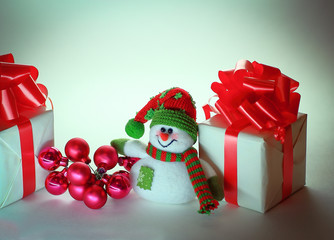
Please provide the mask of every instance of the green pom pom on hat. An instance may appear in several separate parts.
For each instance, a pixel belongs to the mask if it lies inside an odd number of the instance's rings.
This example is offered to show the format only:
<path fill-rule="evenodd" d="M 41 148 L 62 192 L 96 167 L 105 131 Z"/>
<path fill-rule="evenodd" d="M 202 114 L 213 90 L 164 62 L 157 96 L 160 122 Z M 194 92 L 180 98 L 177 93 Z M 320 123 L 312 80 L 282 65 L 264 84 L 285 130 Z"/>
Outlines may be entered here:
<path fill-rule="evenodd" d="M 130 119 L 126 125 L 125 130 L 128 135 L 129 136 L 134 138 L 137 139 L 141 138 L 144 134 L 145 131 L 144 124 L 140 122 L 133 120 L 135 119 Z"/>

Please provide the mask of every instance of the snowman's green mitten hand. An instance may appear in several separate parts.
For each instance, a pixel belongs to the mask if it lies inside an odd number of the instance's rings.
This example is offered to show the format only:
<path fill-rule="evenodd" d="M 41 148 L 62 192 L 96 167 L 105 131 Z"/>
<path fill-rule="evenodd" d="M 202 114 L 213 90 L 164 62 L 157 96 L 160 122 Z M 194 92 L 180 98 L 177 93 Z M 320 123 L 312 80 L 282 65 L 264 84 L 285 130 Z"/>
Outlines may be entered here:
<path fill-rule="evenodd" d="M 224 198 L 224 194 L 223 187 L 219 180 L 218 176 L 213 176 L 207 179 L 210 190 L 215 200 L 220 201 Z"/>
<path fill-rule="evenodd" d="M 124 153 L 124 147 L 126 142 L 130 140 L 129 139 L 123 138 L 118 138 L 120 139 L 115 139 L 111 141 L 110 145 L 115 148 L 118 153 L 122 155 L 126 155 Z"/>

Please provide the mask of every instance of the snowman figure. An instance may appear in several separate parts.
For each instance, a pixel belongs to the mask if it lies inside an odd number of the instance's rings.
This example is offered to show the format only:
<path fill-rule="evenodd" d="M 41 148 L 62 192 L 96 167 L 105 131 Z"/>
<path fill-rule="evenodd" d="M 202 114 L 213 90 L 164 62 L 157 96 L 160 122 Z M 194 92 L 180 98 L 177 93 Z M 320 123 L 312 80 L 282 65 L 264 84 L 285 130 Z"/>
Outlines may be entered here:
<path fill-rule="evenodd" d="M 188 92 L 180 88 L 173 88 L 160 93 L 151 99 L 136 115 L 134 119 L 129 120 L 125 128 L 127 134 L 131 137 L 138 139 L 142 137 L 144 133 L 144 125 L 147 121 L 152 120 L 150 126 L 149 143 L 146 145 L 138 140 L 120 139 L 112 140 L 111 145 L 121 154 L 126 156 L 140 158 L 132 167 L 130 171 L 130 175 L 131 183 L 135 192 L 140 196 L 148 200 L 165 203 L 178 204 L 189 202 L 197 197 L 200 205 L 199 213 L 209 213 L 218 206 L 218 200 L 223 198 L 223 193 L 215 173 L 208 163 L 199 160 L 197 150 L 192 147 L 196 141 L 198 128 L 196 121 L 196 108 L 191 96 Z"/>

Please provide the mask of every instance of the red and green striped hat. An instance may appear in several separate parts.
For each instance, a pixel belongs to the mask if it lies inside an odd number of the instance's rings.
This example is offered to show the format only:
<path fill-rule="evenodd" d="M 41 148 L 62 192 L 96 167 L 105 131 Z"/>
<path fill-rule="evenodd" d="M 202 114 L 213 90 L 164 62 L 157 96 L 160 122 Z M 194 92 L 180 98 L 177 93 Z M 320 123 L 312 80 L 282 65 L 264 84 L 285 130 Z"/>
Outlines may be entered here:
<path fill-rule="evenodd" d="M 144 125 L 147 121 L 152 120 L 150 127 L 160 124 L 169 126 L 176 127 L 188 133 L 196 143 L 197 138 L 197 134 L 198 128 L 196 121 L 196 110 L 195 103 L 189 93 L 183 89 L 179 88 L 172 88 L 167 90 L 166 90 L 151 98 L 149 102 L 136 114 L 135 118 L 129 120 L 125 128 L 126 133 L 131 137 L 138 139 L 142 137 L 144 133 Z"/>

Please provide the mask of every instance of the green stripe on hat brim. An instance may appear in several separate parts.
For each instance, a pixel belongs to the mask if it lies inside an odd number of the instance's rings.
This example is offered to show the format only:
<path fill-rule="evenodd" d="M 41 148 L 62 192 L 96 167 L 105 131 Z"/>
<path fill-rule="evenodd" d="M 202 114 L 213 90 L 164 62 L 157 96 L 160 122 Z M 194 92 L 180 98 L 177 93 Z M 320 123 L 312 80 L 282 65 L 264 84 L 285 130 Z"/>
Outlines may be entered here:
<path fill-rule="evenodd" d="M 156 110 L 152 119 L 150 126 L 151 127 L 155 125 L 165 125 L 175 127 L 180 129 L 186 132 L 191 136 L 195 143 L 197 139 L 198 126 L 195 120 L 187 115 L 185 112 L 176 110 L 166 109 L 162 109 L 160 110 Z"/>

